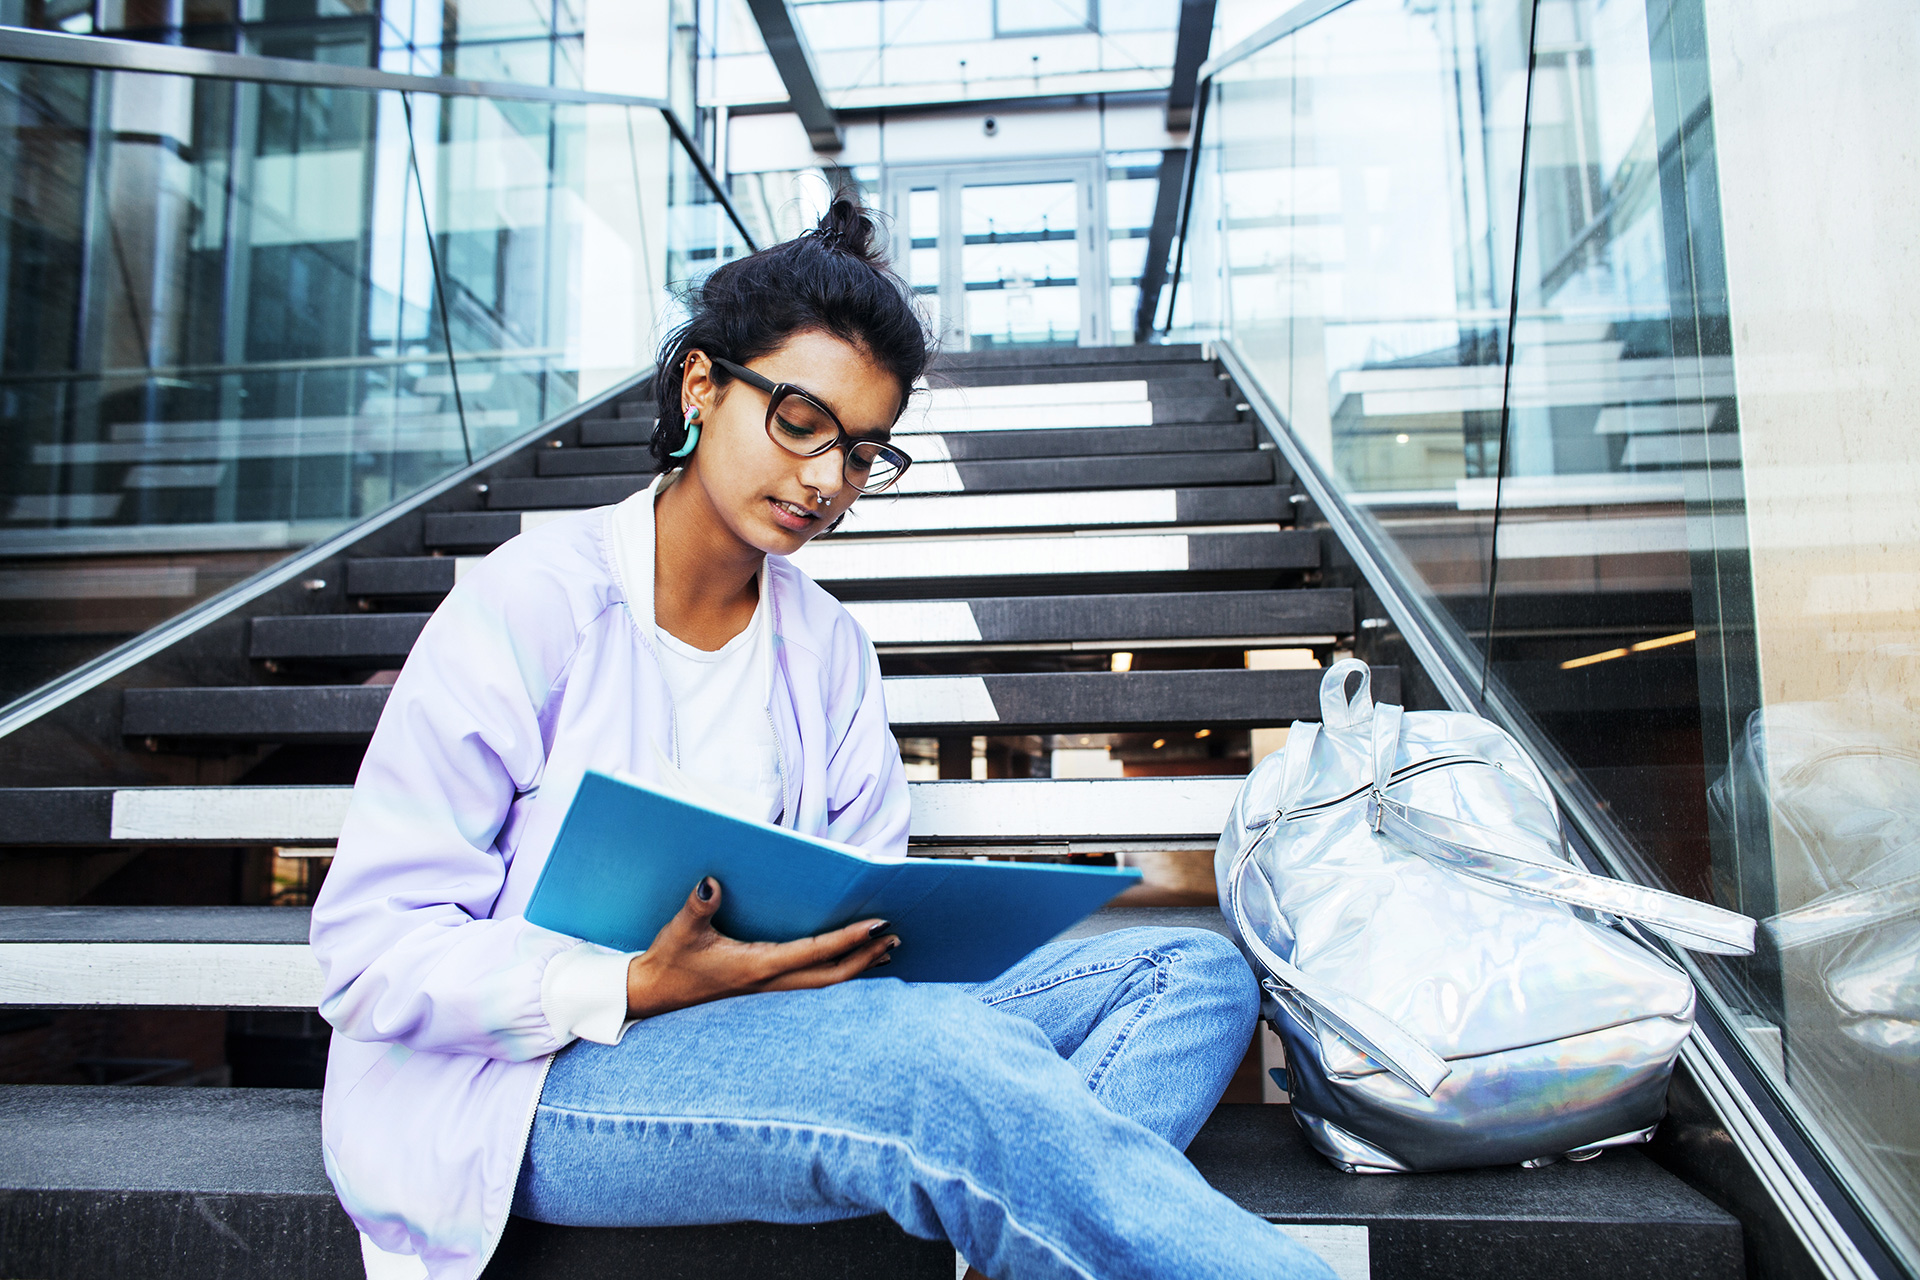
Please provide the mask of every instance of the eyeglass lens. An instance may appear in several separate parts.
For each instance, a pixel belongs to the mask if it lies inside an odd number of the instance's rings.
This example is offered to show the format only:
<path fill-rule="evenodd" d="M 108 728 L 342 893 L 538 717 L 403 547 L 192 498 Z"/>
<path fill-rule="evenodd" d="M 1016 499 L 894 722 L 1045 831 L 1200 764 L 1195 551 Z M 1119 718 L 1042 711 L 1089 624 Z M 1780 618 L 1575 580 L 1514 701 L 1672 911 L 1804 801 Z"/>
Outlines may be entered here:
<path fill-rule="evenodd" d="M 824 408 L 799 393 L 788 392 L 770 407 L 767 429 L 774 440 L 793 453 L 803 456 L 816 455 L 832 447 L 841 437 L 841 427 Z M 858 490 L 869 492 L 886 487 L 898 477 L 901 468 L 892 451 L 876 442 L 863 441 L 849 445 L 846 452 L 843 472 L 848 482 Z"/>

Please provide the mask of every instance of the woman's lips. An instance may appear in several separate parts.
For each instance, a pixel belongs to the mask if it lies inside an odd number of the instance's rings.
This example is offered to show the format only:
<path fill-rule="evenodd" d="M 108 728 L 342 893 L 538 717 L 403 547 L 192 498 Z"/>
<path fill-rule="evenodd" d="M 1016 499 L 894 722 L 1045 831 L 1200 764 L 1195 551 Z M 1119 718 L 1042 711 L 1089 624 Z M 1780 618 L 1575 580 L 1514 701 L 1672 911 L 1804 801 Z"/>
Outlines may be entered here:
<path fill-rule="evenodd" d="M 769 497 L 767 500 L 776 522 L 790 531 L 803 532 L 818 520 L 818 514 L 803 508 L 798 504 L 791 503 Z"/>

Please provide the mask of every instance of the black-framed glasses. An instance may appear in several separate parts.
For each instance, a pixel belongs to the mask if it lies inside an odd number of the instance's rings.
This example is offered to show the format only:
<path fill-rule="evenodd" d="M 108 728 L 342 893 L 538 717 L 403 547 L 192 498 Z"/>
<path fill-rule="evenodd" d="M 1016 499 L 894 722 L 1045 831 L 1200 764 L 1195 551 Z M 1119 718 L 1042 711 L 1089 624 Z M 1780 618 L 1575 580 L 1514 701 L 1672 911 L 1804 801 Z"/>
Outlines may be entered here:
<path fill-rule="evenodd" d="M 828 407 L 802 388 L 788 383 L 775 383 L 747 367 L 722 358 L 709 356 L 712 363 L 749 385 L 769 395 L 765 427 L 770 438 L 788 452 L 803 457 L 815 457 L 841 445 L 845 447 L 843 475 L 848 484 L 863 494 L 879 493 L 897 483 L 913 460 L 904 451 L 888 443 L 851 436 Z"/>

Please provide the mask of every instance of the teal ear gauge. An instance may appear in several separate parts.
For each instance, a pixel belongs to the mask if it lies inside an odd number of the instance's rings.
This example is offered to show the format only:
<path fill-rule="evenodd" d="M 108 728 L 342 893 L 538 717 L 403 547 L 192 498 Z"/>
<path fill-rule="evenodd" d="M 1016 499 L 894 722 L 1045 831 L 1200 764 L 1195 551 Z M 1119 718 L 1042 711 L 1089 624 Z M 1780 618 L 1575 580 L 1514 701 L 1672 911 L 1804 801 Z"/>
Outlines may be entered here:
<path fill-rule="evenodd" d="M 698 442 L 700 434 L 699 411 L 698 407 L 690 406 L 686 412 L 686 438 L 684 443 L 679 449 L 672 452 L 669 456 L 675 458 L 683 458 L 692 454 Z"/>

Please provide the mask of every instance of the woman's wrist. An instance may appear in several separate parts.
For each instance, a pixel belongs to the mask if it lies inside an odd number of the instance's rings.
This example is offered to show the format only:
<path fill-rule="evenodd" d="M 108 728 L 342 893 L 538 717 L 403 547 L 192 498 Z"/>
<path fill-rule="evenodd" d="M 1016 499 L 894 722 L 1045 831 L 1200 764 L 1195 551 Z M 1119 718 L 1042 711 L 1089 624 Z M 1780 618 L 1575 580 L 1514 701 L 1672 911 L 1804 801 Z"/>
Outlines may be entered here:
<path fill-rule="evenodd" d="M 655 985 L 653 968 L 648 963 L 648 952 L 642 952 L 633 956 L 628 964 L 626 989 L 627 1017 L 633 1019 L 649 1017 L 660 1011 L 653 1007 L 653 996 Z"/>

